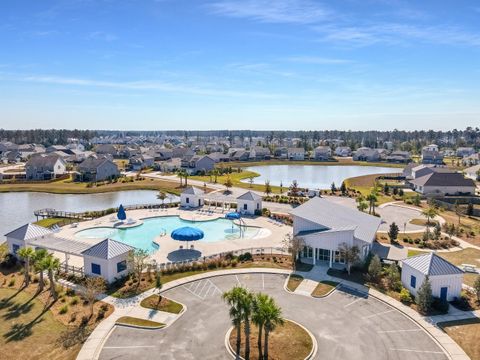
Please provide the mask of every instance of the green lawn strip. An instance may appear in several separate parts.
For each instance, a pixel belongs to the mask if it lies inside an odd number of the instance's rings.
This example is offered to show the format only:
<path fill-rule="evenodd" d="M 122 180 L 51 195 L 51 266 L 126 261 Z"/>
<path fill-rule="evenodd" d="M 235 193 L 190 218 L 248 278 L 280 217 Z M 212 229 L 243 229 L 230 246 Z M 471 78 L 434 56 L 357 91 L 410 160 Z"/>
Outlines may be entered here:
<path fill-rule="evenodd" d="M 330 293 L 332 291 L 337 287 L 339 283 L 334 281 L 325 280 L 320 282 L 319 283 L 311 294 L 314 297 L 323 297 Z"/>
<path fill-rule="evenodd" d="M 63 223 L 66 220 L 63 218 L 44 218 L 46 219 L 42 219 L 34 223 L 35 224 L 44 227 L 49 228 L 57 224 Z"/>
<path fill-rule="evenodd" d="M 140 304 L 142 307 L 151 309 L 161 311 L 178 314 L 182 311 L 183 307 L 182 305 L 172 300 L 163 297 L 159 305 L 159 296 L 155 294 L 142 300 Z"/>
<path fill-rule="evenodd" d="M 292 292 L 294 292 L 296 289 L 304 279 L 303 276 L 302 276 L 295 274 L 293 274 L 289 276 L 287 284 L 287 289 Z"/>
<path fill-rule="evenodd" d="M 425 219 L 421 219 L 417 218 L 415 219 L 411 219 L 409 222 L 412 224 L 422 226 L 427 226 L 427 220 Z M 428 221 L 428 226 L 433 227 L 437 225 L 438 223 L 438 221 L 432 220 L 431 219 L 429 223 Z"/>
<path fill-rule="evenodd" d="M 116 324 L 123 325 L 128 325 L 144 327 L 155 328 L 160 328 L 165 327 L 165 324 L 149 320 L 132 317 L 128 316 L 123 316 L 125 317 L 120 317 L 116 322 Z"/>

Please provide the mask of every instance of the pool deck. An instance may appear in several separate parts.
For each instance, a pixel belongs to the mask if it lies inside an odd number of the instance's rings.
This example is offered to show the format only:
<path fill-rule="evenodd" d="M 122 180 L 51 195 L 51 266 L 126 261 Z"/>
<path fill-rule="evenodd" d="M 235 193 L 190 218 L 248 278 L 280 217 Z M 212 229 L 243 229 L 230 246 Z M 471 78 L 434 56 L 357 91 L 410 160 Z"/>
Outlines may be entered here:
<path fill-rule="evenodd" d="M 256 227 L 261 228 L 258 234 L 252 238 L 244 238 L 220 241 L 210 243 L 202 241 L 190 242 L 188 246 L 194 245 L 194 249 L 185 250 L 186 243 L 173 240 L 169 234 L 162 236 L 158 236 L 152 240 L 160 245 L 160 249 L 151 254 L 151 258 L 160 263 L 180 261 L 194 257 L 200 257 L 207 256 L 224 252 L 232 251 L 254 247 L 281 247 L 284 238 L 287 233 L 291 233 L 292 227 L 285 225 L 280 225 L 270 222 L 268 218 L 264 217 L 250 217 L 246 216 L 242 218 L 247 226 Z M 203 221 L 209 221 L 224 217 L 226 212 L 217 211 L 209 214 L 195 210 L 185 210 L 177 208 L 171 208 L 169 209 L 145 209 L 128 211 L 127 216 L 137 222 L 136 224 L 131 224 L 130 227 L 134 227 L 144 219 L 169 216 L 180 216 L 181 219 L 198 222 Z M 118 228 L 118 222 L 112 220 L 112 215 L 108 215 L 91 221 L 80 222 L 76 227 L 68 226 L 62 227 L 60 231 L 55 234 L 55 236 L 89 243 L 93 245 L 104 239 L 92 239 L 85 238 L 80 240 L 74 236 L 78 231 L 94 228 Z M 76 259 L 70 259 L 70 264 L 77 266 L 83 266 L 83 261 L 80 258 Z M 179 249 L 181 245 L 185 246 L 183 250 Z"/>

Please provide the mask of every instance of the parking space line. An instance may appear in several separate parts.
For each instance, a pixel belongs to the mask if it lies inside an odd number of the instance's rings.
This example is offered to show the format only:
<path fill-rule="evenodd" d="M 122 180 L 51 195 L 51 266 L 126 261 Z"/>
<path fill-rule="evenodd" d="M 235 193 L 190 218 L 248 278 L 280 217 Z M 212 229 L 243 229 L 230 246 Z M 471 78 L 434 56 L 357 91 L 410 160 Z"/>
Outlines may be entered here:
<path fill-rule="evenodd" d="M 242 284 L 239 279 L 237 275 L 235 275 L 236 278 L 239 285 L 242 286 Z"/>
<path fill-rule="evenodd" d="M 378 313 L 377 313 L 370 315 L 362 317 L 362 319 L 367 319 L 375 317 L 381 315 L 389 313 L 395 311 L 394 309 L 391 309 L 386 311 Z"/>
<path fill-rule="evenodd" d="M 202 300 L 204 299 L 198 295 L 198 294 L 187 287 L 184 286 L 185 290 L 186 290 L 195 296 Z"/>
<path fill-rule="evenodd" d="M 200 296 L 205 288 L 205 286 L 210 285 L 208 282 L 208 281 L 209 280 L 205 281 L 203 286 L 201 290 L 200 289 L 199 294 Z"/>
<path fill-rule="evenodd" d="M 348 304 L 343 307 L 346 308 L 363 299 L 361 298 L 357 298 L 357 299 Z"/>
<path fill-rule="evenodd" d="M 193 290 L 196 294 L 197 290 L 199 287 L 204 281 L 202 280 L 198 282 L 196 288 L 195 286 L 195 290 Z"/>
<path fill-rule="evenodd" d="M 417 329 L 413 329 L 397 330 L 389 330 L 377 331 L 377 333 L 389 333 L 406 332 L 415 332 L 422 331 L 422 329 L 418 328 Z"/>
<path fill-rule="evenodd" d="M 419 350 L 407 349 L 400 349 L 392 348 L 389 350 L 394 351 L 400 351 L 407 352 L 422 353 L 439 354 L 445 355 L 444 352 L 438 351 Z"/>

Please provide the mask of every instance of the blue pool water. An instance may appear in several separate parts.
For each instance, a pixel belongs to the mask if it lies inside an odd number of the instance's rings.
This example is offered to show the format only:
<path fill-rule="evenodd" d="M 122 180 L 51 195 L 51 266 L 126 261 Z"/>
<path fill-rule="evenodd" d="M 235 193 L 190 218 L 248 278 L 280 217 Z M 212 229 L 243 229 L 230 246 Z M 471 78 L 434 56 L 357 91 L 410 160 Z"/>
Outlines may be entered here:
<path fill-rule="evenodd" d="M 150 251 L 158 250 L 158 246 L 152 241 L 158 236 L 163 233 L 167 233 L 166 237 L 170 238 L 170 233 L 177 228 L 185 226 L 192 226 L 197 227 L 204 231 L 205 235 L 203 239 L 198 241 L 207 242 L 215 242 L 240 238 L 240 228 L 236 225 L 232 225 L 232 221 L 225 219 L 218 219 L 207 221 L 199 221 L 195 222 L 181 219 L 177 216 L 167 216 L 148 219 L 145 219 L 143 224 L 139 226 L 127 229 L 115 229 L 104 227 L 93 228 L 84 230 L 77 232 L 75 236 L 79 239 L 97 239 L 110 238 L 127 244 L 132 246 Z M 258 234 L 260 228 L 247 227 L 243 234 L 243 238 L 251 238 Z M 162 236 L 158 241 L 160 246 L 163 238 Z"/>

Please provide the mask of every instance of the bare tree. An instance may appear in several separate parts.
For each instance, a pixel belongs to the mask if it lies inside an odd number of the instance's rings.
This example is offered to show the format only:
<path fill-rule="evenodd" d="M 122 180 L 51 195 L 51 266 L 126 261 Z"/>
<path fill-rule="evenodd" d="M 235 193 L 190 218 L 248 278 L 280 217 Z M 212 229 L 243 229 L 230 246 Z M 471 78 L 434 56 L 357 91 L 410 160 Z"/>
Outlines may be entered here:
<path fill-rule="evenodd" d="M 135 249 L 129 253 L 128 260 L 129 268 L 134 274 L 137 280 L 137 288 L 140 286 L 142 272 L 146 269 L 147 265 L 147 260 L 149 255 L 148 251 L 141 249 Z"/>
<path fill-rule="evenodd" d="M 302 237 L 291 235 L 293 234 L 286 234 L 283 240 L 283 246 L 286 251 L 288 251 L 291 255 L 292 261 L 292 265 L 294 272 L 296 269 L 296 264 L 298 257 L 300 253 L 303 249 L 305 245 L 304 239 Z"/>
<path fill-rule="evenodd" d="M 90 308 L 90 317 L 93 316 L 94 306 L 96 300 L 99 295 L 106 291 L 106 284 L 104 279 L 100 277 L 87 277 L 84 282 L 81 292 L 82 295 L 88 303 Z"/>

